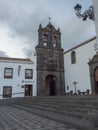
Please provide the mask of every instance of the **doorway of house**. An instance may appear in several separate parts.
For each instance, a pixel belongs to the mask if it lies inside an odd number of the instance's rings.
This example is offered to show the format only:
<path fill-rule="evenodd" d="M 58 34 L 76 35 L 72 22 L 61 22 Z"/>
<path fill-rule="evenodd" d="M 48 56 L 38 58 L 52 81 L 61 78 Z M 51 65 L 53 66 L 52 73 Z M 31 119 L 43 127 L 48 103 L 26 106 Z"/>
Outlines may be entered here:
<path fill-rule="evenodd" d="M 56 76 L 52 75 L 48 75 L 46 78 L 46 82 L 47 84 L 46 88 L 49 92 L 47 93 L 50 95 L 56 95 Z"/>
<path fill-rule="evenodd" d="M 95 79 L 95 93 L 98 94 L 98 66 L 95 70 L 95 77 L 94 75 Z"/>
<path fill-rule="evenodd" d="M 32 85 L 25 85 L 25 96 L 32 96 Z"/>

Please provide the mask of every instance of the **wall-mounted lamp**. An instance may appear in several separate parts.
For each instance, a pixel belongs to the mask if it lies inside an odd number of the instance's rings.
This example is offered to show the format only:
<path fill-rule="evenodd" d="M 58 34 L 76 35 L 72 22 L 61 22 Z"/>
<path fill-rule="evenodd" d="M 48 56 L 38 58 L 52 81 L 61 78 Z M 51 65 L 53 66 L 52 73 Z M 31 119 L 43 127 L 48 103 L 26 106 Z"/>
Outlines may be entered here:
<path fill-rule="evenodd" d="M 18 69 L 18 77 L 20 74 L 21 66 L 19 64 Z"/>
<path fill-rule="evenodd" d="M 78 4 L 74 7 L 75 11 L 75 12 L 78 17 L 79 18 L 83 18 L 84 21 L 88 19 L 86 18 L 88 18 L 94 21 L 95 20 L 94 15 L 94 11 L 93 6 L 90 6 L 88 10 L 87 10 L 83 13 L 81 13 L 81 8 L 83 7 L 79 4 Z"/>

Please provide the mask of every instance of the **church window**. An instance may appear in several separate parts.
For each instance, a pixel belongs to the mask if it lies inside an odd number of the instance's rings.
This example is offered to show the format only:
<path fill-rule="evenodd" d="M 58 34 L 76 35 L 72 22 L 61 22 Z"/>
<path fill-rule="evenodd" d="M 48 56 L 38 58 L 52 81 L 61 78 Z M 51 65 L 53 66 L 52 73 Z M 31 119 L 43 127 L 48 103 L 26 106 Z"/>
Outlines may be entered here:
<path fill-rule="evenodd" d="M 77 52 L 73 51 L 71 53 L 71 64 L 77 63 L 76 62 L 76 53 Z"/>
<path fill-rule="evenodd" d="M 53 47 L 56 47 L 57 45 L 57 37 L 55 36 L 53 36 L 53 42 L 52 40 L 53 44 Z"/>
<path fill-rule="evenodd" d="M 43 45 L 46 46 L 47 46 L 48 38 L 48 37 L 45 33 L 43 36 Z"/>

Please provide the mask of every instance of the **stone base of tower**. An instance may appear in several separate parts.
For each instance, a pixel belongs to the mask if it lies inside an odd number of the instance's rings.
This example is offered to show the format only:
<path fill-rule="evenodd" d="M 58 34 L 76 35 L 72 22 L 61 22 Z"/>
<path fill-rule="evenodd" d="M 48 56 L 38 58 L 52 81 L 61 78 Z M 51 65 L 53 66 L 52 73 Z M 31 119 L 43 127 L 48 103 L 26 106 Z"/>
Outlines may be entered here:
<path fill-rule="evenodd" d="M 48 94 L 50 93 L 45 93 L 45 90 L 40 88 L 38 88 L 37 95 L 38 96 L 51 96 L 64 95 L 65 94 L 64 90 L 57 90 L 56 94 L 52 95 Z"/>
<path fill-rule="evenodd" d="M 60 95 L 64 95 L 65 89 L 64 73 L 65 72 L 61 72 L 57 71 L 58 72 L 54 71 L 56 72 L 42 71 L 37 71 L 37 79 L 38 77 L 37 82 L 38 80 L 37 85 L 37 96 L 53 96 Z M 43 78 L 42 76 L 43 74 Z"/>

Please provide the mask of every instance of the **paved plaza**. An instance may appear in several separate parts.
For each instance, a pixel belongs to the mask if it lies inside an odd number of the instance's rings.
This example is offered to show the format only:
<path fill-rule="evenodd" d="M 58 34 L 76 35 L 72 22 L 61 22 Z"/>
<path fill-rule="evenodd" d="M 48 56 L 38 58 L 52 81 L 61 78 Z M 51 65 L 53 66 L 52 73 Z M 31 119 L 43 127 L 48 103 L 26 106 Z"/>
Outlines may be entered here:
<path fill-rule="evenodd" d="M 4 105 L 6 106 L 0 106 L 0 130 L 77 130 L 73 128 L 70 128 L 65 124 L 60 123 L 56 121 L 51 120 L 35 114 L 27 112 L 28 111 L 21 110 L 10 106 Z"/>

